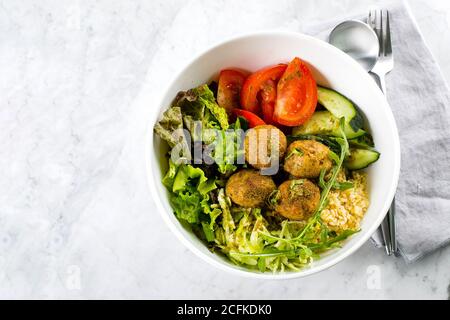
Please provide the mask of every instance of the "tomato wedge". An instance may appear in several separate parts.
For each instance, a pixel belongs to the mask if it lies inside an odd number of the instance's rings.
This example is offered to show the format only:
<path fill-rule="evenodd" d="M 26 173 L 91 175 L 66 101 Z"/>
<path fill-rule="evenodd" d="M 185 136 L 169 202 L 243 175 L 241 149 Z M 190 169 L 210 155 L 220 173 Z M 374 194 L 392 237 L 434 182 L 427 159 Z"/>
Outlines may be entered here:
<path fill-rule="evenodd" d="M 317 86 L 311 72 L 306 64 L 296 56 L 288 65 L 284 73 L 280 79 L 277 86 L 277 98 L 274 113 L 274 120 L 280 124 L 288 126 L 296 126 L 304 123 L 311 117 L 315 110 L 317 103 Z"/>
<path fill-rule="evenodd" d="M 246 119 L 248 123 L 250 128 L 254 128 L 253 127 L 266 124 L 264 121 L 255 114 L 249 111 L 240 109 L 233 109 L 233 113 L 237 116 L 238 116 L 242 117 Z"/>
<path fill-rule="evenodd" d="M 264 86 L 269 80 L 276 81 L 281 77 L 286 69 L 287 65 L 285 64 L 281 64 L 273 66 L 264 68 L 250 75 L 245 81 L 242 88 L 241 93 L 241 106 L 246 110 L 250 111 L 254 113 L 259 113 L 261 109 L 258 100 L 258 93 L 262 90 Z"/>
<path fill-rule="evenodd" d="M 276 123 L 273 118 L 274 109 L 276 101 L 277 94 L 276 93 L 277 88 L 275 81 L 269 79 L 264 85 L 260 93 L 261 101 L 261 105 L 263 120 L 268 124 L 274 124 Z"/>
<path fill-rule="evenodd" d="M 217 100 L 218 104 L 222 107 L 229 113 L 235 108 L 240 108 L 240 92 L 246 77 L 242 72 L 235 70 L 225 69 L 220 72 L 218 84 Z"/>

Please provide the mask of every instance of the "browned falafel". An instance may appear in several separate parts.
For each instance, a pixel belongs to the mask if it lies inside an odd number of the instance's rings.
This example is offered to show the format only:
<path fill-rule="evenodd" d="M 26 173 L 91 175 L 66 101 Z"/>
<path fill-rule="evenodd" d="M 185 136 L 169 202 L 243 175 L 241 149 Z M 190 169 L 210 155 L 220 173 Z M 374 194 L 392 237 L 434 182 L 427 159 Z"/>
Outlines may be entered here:
<path fill-rule="evenodd" d="M 264 206 L 265 201 L 270 194 L 277 188 L 271 177 L 269 176 L 260 175 L 256 170 L 248 169 L 243 169 L 233 174 L 227 182 L 225 190 L 227 194 L 235 204 L 244 207 L 252 207 L 252 208 Z"/>
<path fill-rule="evenodd" d="M 279 192 L 276 203 L 274 206 L 275 211 L 284 217 L 293 220 L 305 220 L 311 216 L 316 210 L 320 200 L 320 190 L 314 183 L 307 179 L 297 179 L 295 180 L 287 180 L 280 185 L 278 189 Z"/>
<path fill-rule="evenodd" d="M 330 149 L 322 143 L 312 140 L 298 140 L 293 142 L 288 146 L 285 160 L 284 161 L 284 170 L 298 178 L 316 178 L 319 176 L 322 169 L 329 171 L 332 167 L 332 159 L 329 157 Z"/>

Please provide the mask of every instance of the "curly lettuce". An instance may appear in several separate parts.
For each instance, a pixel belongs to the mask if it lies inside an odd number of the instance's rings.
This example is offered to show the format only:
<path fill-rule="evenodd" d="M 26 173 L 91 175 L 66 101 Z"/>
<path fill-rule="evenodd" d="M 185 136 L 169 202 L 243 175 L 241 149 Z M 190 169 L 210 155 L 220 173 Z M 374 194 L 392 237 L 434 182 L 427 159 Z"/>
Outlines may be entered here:
<path fill-rule="evenodd" d="M 161 120 L 155 126 L 154 131 L 164 140 L 168 143 L 171 148 L 178 142 L 173 133 L 178 129 L 188 129 L 194 140 L 199 139 L 195 127 L 195 122 L 199 121 L 202 125 L 202 129 L 212 129 L 227 130 L 229 126 L 228 119 L 225 109 L 221 108 L 216 102 L 213 93 L 206 84 L 186 91 L 179 92 L 172 105 L 163 115 Z M 203 141 L 213 141 L 213 136 L 207 137 L 203 136 Z"/>
<path fill-rule="evenodd" d="M 166 141 L 171 148 L 175 146 L 178 142 L 178 140 L 173 133 L 177 130 L 183 128 L 183 122 L 181 108 L 174 106 L 165 111 L 163 115 L 161 120 L 155 125 L 154 129 L 155 133 L 159 135 L 161 139 Z"/>
<path fill-rule="evenodd" d="M 220 132 L 221 136 L 214 142 L 214 152 L 213 156 L 219 172 L 227 176 L 238 169 L 237 164 L 245 164 L 244 156 L 243 141 L 244 138 L 243 133 L 244 133 L 243 128 L 247 128 L 247 123 L 244 118 L 238 117 L 236 121 L 229 127 L 229 130 Z"/>
<path fill-rule="evenodd" d="M 216 102 L 213 93 L 206 84 L 186 91 L 179 92 L 174 102 L 174 108 L 179 107 L 183 115 L 183 121 L 185 128 L 189 130 L 193 138 L 199 138 L 194 125 L 196 121 L 200 121 L 202 125 L 202 129 L 218 129 L 227 130 L 229 126 L 228 119 L 225 109 L 221 108 Z M 203 136 L 204 140 L 209 140 L 208 137 Z"/>
<path fill-rule="evenodd" d="M 200 214 L 206 211 L 213 211 L 209 209 L 203 209 L 206 207 L 208 198 L 208 193 L 216 188 L 215 179 L 208 179 L 205 174 L 200 168 L 196 168 L 190 165 L 180 164 L 182 165 L 177 166 L 169 159 L 169 169 L 163 179 L 163 183 L 171 192 L 171 202 L 177 216 L 178 217 L 191 223 L 199 223 L 199 214 Z"/>

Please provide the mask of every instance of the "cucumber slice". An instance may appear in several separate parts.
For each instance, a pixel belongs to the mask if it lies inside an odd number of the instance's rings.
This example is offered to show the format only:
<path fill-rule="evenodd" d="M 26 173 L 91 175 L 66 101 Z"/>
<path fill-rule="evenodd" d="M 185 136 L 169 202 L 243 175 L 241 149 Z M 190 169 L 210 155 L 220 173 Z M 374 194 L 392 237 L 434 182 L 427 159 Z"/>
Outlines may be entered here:
<path fill-rule="evenodd" d="M 321 134 L 322 135 L 330 135 L 340 137 L 339 123 L 339 119 L 334 116 L 331 112 L 327 111 L 316 111 L 308 121 L 304 124 L 293 128 L 292 135 L 304 135 L 308 134 L 315 135 Z M 352 139 L 361 136 L 365 134 L 365 130 L 359 129 L 356 133 L 348 123 L 345 123 L 344 131 L 348 139 Z"/>
<path fill-rule="evenodd" d="M 362 149 L 350 149 L 350 155 L 344 161 L 345 167 L 351 170 L 356 170 L 363 169 L 367 167 L 378 160 L 380 156 L 380 153 L 374 150 Z"/>
<path fill-rule="evenodd" d="M 350 125 L 354 132 L 356 132 L 363 127 L 364 123 L 364 119 L 358 111 L 352 102 L 344 96 L 334 90 L 318 86 L 318 102 L 322 105 L 329 111 L 337 118 L 344 117 L 346 122 Z"/>
<path fill-rule="evenodd" d="M 349 143 L 350 145 L 358 148 L 369 149 L 374 147 L 374 144 L 372 136 L 370 134 L 366 132 L 365 134 L 355 138 L 349 140 Z"/>

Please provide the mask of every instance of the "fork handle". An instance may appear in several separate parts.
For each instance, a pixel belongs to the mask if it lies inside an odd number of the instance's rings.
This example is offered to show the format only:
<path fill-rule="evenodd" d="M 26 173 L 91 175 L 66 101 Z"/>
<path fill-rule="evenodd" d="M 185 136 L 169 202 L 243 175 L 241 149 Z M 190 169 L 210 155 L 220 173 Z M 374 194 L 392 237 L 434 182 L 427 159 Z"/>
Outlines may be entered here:
<path fill-rule="evenodd" d="M 396 235 L 395 214 L 395 198 L 394 198 L 389 209 L 387 214 L 381 225 L 382 233 L 385 244 L 386 251 L 388 255 L 396 254 L 398 250 L 397 243 Z M 377 83 L 383 93 L 386 95 L 385 74 L 383 73 L 376 73 L 370 72 L 376 76 Z"/>
<path fill-rule="evenodd" d="M 390 222 L 388 216 L 385 216 L 380 226 L 381 232 L 383 239 L 385 249 L 388 256 L 392 255 L 392 240 L 390 234 L 390 228 L 389 224 Z"/>

